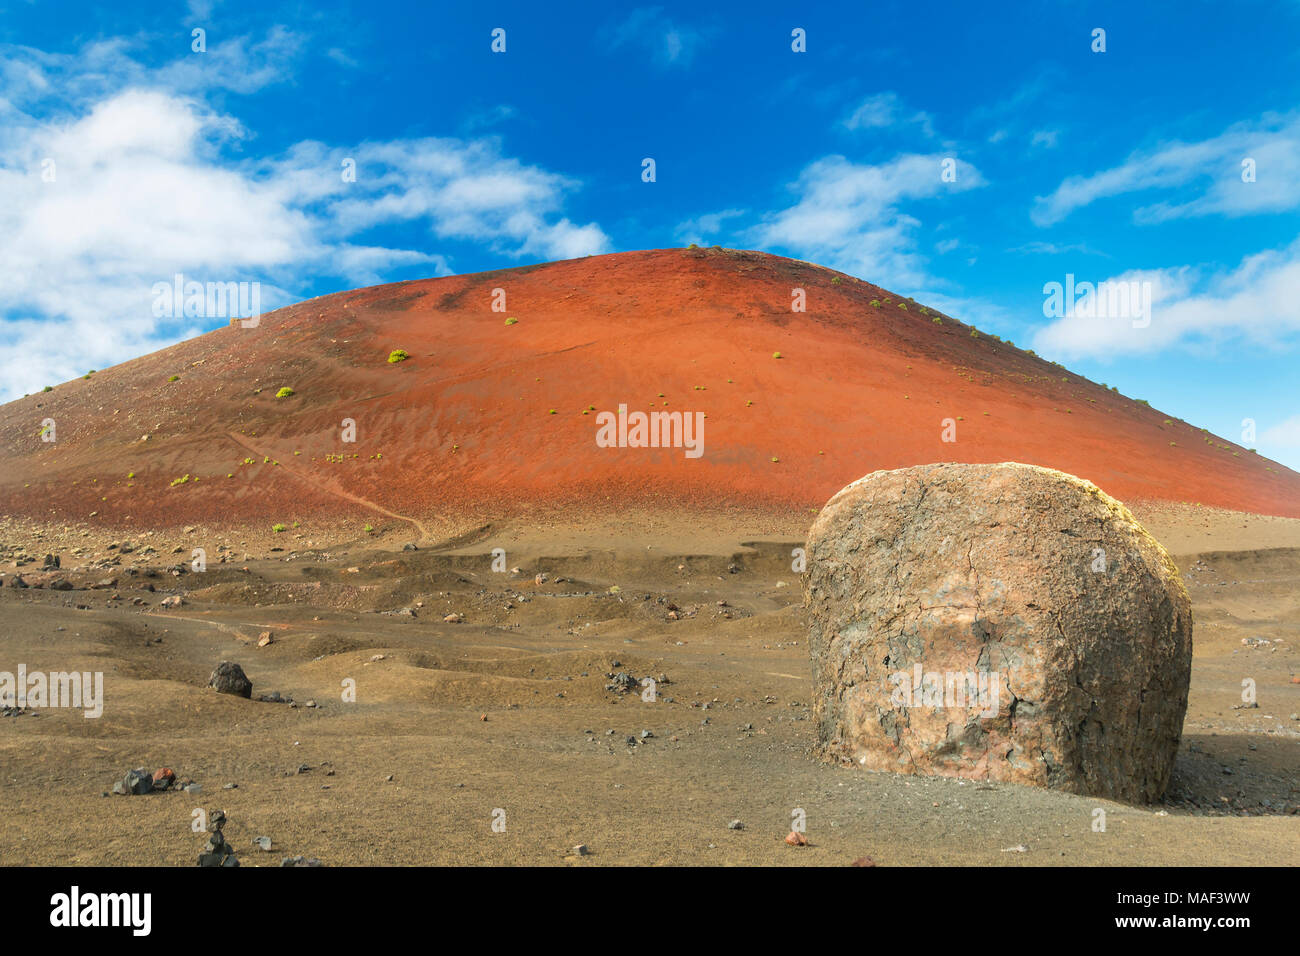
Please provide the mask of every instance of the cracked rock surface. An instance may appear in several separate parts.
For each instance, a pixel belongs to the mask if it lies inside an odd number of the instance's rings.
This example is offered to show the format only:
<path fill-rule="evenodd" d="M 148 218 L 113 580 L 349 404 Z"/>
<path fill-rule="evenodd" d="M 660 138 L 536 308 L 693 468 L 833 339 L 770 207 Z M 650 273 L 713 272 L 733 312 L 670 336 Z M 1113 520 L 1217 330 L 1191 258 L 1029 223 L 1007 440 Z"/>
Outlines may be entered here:
<path fill-rule="evenodd" d="M 804 592 L 814 679 L 814 708 L 819 748 L 827 757 L 873 770 L 1014 782 L 1134 803 L 1157 801 L 1169 783 L 1186 713 L 1192 654 L 1192 622 L 1189 598 L 1171 557 L 1122 505 L 1088 482 L 1057 471 L 1015 463 L 939 464 L 872 473 L 839 491 L 820 513 L 809 534 Z"/>

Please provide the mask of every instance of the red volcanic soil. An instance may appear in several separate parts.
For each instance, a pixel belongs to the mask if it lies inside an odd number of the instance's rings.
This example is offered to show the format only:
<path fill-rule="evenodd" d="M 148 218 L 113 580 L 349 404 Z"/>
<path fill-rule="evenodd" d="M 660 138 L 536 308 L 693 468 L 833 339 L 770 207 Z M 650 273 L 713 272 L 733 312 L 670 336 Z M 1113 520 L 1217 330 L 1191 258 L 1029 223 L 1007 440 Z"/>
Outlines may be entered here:
<path fill-rule="evenodd" d="M 1300 474 L 877 287 L 815 265 L 759 253 L 716 249 L 634 252 L 463 276 L 399 283 L 317 298 L 265 315 L 256 329 L 233 325 L 0 407 L 0 513 L 52 521 L 154 528 L 201 521 L 280 522 L 327 514 L 447 517 L 531 516 L 539 507 L 816 509 L 845 484 L 872 471 L 938 461 L 1035 463 L 1085 477 L 1118 499 L 1194 502 L 1249 512 L 1300 517 Z M 690 459 L 681 448 L 601 448 L 595 441 L 598 411 L 615 411 L 621 402 L 634 411 L 705 412 L 704 454 Z M 807 312 L 790 310 L 795 287 L 806 290 Z M 356 443 L 341 441 L 343 419 L 355 421 Z M 507 311 L 492 311 L 494 289 L 505 290 Z M 56 442 L 39 438 L 46 418 L 54 419 Z M 942 441 L 944 419 L 955 421 L 956 442 Z M 394 348 L 410 353 L 405 362 L 386 361 Z"/>

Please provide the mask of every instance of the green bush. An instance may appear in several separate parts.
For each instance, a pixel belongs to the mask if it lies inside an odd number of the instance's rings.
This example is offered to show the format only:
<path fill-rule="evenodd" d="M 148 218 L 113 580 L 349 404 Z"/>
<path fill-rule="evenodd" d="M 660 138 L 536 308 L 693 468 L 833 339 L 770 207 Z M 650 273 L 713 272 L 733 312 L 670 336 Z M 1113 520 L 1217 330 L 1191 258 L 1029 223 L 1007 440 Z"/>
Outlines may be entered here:
<path fill-rule="evenodd" d="M 290 397 L 295 394 L 292 388 L 286 386 L 279 389 L 276 393 L 276 398 L 279 399 Z"/>
<path fill-rule="evenodd" d="M 397 363 L 405 360 L 409 358 L 409 354 L 404 349 L 394 349 L 388 357 L 387 362 L 390 363 Z"/>

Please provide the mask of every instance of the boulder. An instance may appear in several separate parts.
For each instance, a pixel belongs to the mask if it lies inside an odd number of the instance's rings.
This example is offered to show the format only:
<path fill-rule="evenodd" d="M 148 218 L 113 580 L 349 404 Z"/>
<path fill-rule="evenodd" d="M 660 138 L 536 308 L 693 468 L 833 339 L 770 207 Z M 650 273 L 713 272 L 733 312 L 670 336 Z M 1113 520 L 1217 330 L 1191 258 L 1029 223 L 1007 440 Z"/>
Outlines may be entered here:
<path fill-rule="evenodd" d="M 814 679 L 814 710 L 819 748 L 825 756 L 869 769 L 1020 783 L 1129 802 L 1157 801 L 1168 786 L 1186 712 L 1192 648 L 1190 601 L 1172 559 L 1125 507 L 1085 480 L 1040 467 L 1005 463 L 929 465 L 870 474 L 839 491 L 820 513 L 809 534 L 804 592 Z"/>
<path fill-rule="evenodd" d="M 246 698 L 251 698 L 252 684 L 238 663 L 223 661 L 215 668 L 207 685 L 214 688 L 221 693 L 236 695 Z"/>

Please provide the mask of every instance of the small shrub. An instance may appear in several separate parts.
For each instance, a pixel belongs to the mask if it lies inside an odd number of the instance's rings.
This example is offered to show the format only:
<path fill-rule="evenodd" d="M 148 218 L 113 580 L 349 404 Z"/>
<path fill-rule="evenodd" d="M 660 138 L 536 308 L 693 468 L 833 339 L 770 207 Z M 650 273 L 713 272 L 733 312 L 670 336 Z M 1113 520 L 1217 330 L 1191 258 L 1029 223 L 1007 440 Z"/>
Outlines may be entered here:
<path fill-rule="evenodd" d="M 43 392 L 48 392 L 53 390 L 53 387 L 48 385 L 43 388 Z"/>
<path fill-rule="evenodd" d="M 364 532 L 369 533 L 373 532 L 373 527 L 367 523 L 364 527 Z"/>
<path fill-rule="evenodd" d="M 290 397 L 295 394 L 292 388 L 286 386 L 279 389 L 276 393 L 275 398 L 280 399 Z"/>
<path fill-rule="evenodd" d="M 167 379 L 168 382 L 174 382 L 179 380 L 179 376 L 174 374 Z"/>
<path fill-rule="evenodd" d="M 932 317 L 932 323 L 942 325 L 943 323 L 941 317 L 936 315 Z"/>
<path fill-rule="evenodd" d="M 189 475 L 187 474 L 179 478 L 175 479 L 170 483 L 172 487 L 189 482 L 191 480 Z"/>
<path fill-rule="evenodd" d="M 878 309 L 880 308 L 880 301 L 877 299 L 873 299 L 870 303 L 871 307 Z"/>
<path fill-rule="evenodd" d="M 782 358 L 782 354 L 778 351 L 773 353 L 773 359 L 780 359 Z"/>
<path fill-rule="evenodd" d="M 286 531 L 286 527 L 283 523 L 278 523 L 273 525 L 272 530 L 276 533 L 281 533 Z"/>
<path fill-rule="evenodd" d="M 518 323 L 518 319 L 515 317 L 510 317 L 506 319 L 504 324 L 508 327 Z"/>
<path fill-rule="evenodd" d="M 902 311 L 907 311 L 907 304 L 904 302 L 900 302 L 899 305 L 899 309 L 904 310 Z"/>
<path fill-rule="evenodd" d="M 405 360 L 409 358 L 409 354 L 401 348 L 392 350 L 387 360 L 388 363 L 397 363 Z"/>

